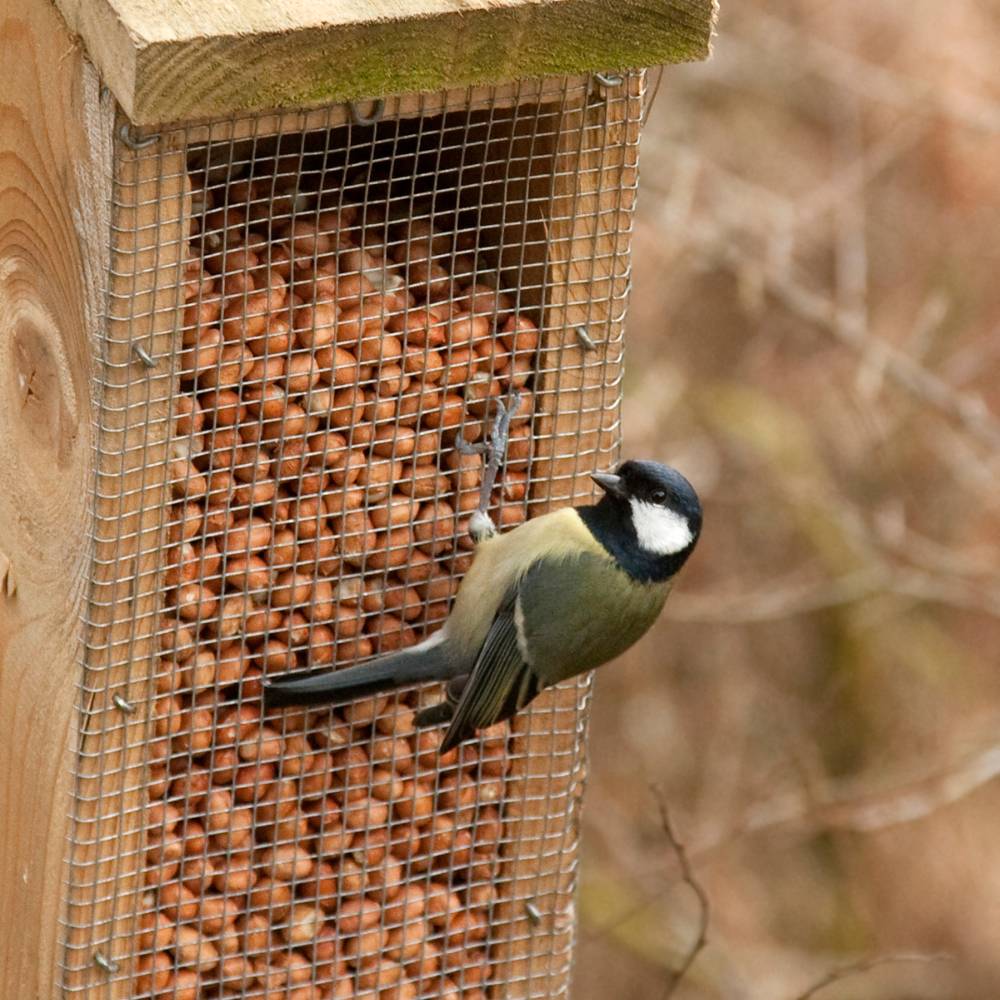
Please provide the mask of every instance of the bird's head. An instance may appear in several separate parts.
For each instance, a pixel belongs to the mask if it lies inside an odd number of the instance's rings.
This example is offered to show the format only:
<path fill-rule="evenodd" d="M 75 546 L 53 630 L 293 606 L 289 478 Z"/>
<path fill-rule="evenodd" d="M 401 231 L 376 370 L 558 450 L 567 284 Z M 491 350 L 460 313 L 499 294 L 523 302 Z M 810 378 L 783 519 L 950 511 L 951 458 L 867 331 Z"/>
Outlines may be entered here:
<path fill-rule="evenodd" d="M 668 558 L 680 565 L 694 547 L 702 528 L 702 508 L 695 490 L 685 477 L 671 467 L 652 461 L 631 460 L 622 464 L 615 473 L 596 473 L 591 477 L 606 493 L 600 505 L 611 505 L 619 510 L 622 520 L 631 524 L 638 547 L 648 556 Z"/>

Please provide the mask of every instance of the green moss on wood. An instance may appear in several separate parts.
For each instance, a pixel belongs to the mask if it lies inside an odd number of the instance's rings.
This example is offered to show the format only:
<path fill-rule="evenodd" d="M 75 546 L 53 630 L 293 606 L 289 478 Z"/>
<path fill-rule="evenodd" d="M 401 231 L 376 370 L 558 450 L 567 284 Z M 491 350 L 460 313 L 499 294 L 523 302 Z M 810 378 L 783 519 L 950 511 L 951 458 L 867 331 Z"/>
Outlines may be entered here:
<path fill-rule="evenodd" d="M 450 13 L 416 20 L 379 22 L 343 28 L 240 37 L 171 40 L 146 47 L 137 54 L 135 97 L 124 102 L 136 122 L 152 123 L 218 116 L 235 112 L 296 107 L 477 84 L 501 83 L 519 78 L 608 70 L 702 59 L 708 55 L 714 14 L 714 0 L 648 0 L 641 2 L 598 0 L 562 0 L 549 4 Z"/>

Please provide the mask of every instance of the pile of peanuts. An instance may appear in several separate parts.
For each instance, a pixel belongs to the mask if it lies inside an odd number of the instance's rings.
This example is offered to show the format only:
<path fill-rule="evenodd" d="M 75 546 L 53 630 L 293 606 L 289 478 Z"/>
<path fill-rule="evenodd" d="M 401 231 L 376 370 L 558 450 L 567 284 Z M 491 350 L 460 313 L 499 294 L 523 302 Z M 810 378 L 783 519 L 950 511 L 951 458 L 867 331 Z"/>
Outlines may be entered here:
<path fill-rule="evenodd" d="M 342 191 L 302 193 L 290 165 L 275 157 L 257 162 L 254 176 L 217 185 L 194 173 L 194 220 L 183 289 L 186 303 L 168 462 L 172 495 L 148 786 L 144 879 L 132 995 L 137 998 L 280 997 L 290 1000 L 484 999 L 491 966 L 490 946 L 503 834 L 500 810 L 509 763 L 505 725 L 441 757 L 442 730 L 414 728 L 415 693 L 375 697 L 334 709 L 261 712 L 261 677 L 300 668 L 343 665 L 415 642 L 443 621 L 472 550 L 465 523 L 480 499 L 481 458 L 457 450 L 456 436 L 475 443 L 488 433 L 495 399 L 521 392 L 503 471 L 493 495 L 492 517 L 504 528 L 525 518 L 531 454 L 532 377 L 540 333 L 496 275 L 477 273 L 476 242 L 450 217 L 393 218 L 390 206 L 349 204 Z"/>

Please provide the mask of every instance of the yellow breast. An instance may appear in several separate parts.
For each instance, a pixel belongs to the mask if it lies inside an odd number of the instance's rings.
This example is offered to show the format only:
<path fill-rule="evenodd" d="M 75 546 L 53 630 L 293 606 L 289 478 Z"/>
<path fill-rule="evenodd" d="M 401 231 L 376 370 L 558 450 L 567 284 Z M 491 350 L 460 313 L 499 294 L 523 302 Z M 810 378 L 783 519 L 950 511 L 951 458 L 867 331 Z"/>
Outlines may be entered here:
<path fill-rule="evenodd" d="M 538 558 L 553 558 L 588 551 L 607 557 L 607 553 L 594 537 L 573 508 L 563 508 L 526 522 L 510 532 L 499 534 L 478 544 L 473 563 L 462 583 L 447 625 L 449 638 L 470 651 L 479 648 L 508 590 Z"/>

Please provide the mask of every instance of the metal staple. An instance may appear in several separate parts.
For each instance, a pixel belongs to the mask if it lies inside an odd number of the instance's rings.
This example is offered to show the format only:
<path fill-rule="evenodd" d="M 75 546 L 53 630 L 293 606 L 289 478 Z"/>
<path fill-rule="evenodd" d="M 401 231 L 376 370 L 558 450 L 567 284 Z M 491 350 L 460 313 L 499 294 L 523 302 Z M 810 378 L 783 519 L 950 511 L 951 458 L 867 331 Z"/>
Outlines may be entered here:
<path fill-rule="evenodd" d="M 156 366 L 156 362 L 143 345 L 137 343 L 133 345 L 133 352 L 142 362 L 147 368 L 153 368 Z"/>
<path fill-rule="evenodd" d="M 158 133 L 142 137 L 136 137 L 130 124 L 126 122 L 120 126 L 118 133 L 119 138 L 126 147 L 133 151 L 140 151 L 145 150 L 156 144 L 160 138 L 160 134 Z"/>
<path fill-rule="evenodd" d="M 362 116 L 355 101 L 350 104 L 351 116 L 354 123 L 360 126 L 373 125 L 380 121 L 384 113 L 385 107 L 385 103 L 384 99 L 378 99 L 372 102 L 372 108 L 368 116 Z"/>

